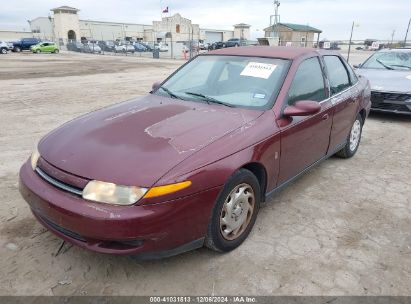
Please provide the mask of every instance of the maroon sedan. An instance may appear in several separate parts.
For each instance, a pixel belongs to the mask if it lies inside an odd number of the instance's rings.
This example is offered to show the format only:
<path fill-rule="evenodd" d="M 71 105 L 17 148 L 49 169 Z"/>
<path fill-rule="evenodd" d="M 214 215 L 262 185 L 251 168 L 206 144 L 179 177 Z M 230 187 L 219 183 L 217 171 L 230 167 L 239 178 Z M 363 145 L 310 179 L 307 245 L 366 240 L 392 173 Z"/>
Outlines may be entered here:
<path fill-rule="evenodd" d="M 44 226 L 63 239 L 81 247 L 102 253 L 129 254 L 155 258 L 168 256 L 203 246 L 222 252 L 229 251 L 239 246 L 245 239 L 254 225 L 260 204 L 284 186 L 321 161 L 335 154 L 347 159 L 355 154 L 360 143 L 362 127 L 370 109 L 370 88 L 367 80 L 357 76 L 341 56 L 335 53 L 302 48 L 243 47 L 220 50 L 201 55 L 184 65 L 163 82 L 154 84 L 152 93 L 142 98 L 114 105 L 80 117 L 51 132 L 40 141 L 36 150 L 20 170 L 20 190 L 35 216 Z"/>

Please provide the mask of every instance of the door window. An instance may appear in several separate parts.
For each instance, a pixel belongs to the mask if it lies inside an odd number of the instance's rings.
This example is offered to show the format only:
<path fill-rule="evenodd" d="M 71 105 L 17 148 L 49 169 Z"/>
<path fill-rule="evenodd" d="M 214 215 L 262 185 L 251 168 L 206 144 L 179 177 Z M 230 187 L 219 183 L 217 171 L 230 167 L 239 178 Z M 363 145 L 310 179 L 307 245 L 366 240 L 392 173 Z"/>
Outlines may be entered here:
<path fill-rule="evenodd" d="M 335 95 L 344 90 L 350 86 L 350 79 L 346 68 L 338 56 L 333 56 L 329 55 L 324 57 L 324 61 L 328 72 L 328 76 L 330 81 L 330 85 L 331 95 Z"/>
<path fill-rule="evenodd" d="M 310 100 L 319 102 L 326 99 L 324 80 L 322 70 L 317 56 L 312 58 L 307 59 L 301 63 L 296 73 L 288 93 L 288 104 L 291 105 L 298 101 L 305 100 Z"/>

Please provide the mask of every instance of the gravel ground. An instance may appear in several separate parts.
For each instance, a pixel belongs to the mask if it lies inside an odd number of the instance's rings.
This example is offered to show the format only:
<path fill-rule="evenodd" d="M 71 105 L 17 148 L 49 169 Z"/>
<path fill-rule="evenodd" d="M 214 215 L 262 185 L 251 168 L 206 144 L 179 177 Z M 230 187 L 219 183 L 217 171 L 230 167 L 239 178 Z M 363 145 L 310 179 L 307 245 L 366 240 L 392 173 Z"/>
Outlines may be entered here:
<path fill-rule="evenodd" d="M 219 254 L 202 249 L 159 261 L 137 262 L 130 258 L 96 254 L 66 244 L 58 251 L 62 241 L 45 230 L 34 218 L 18 192 L 18 169 L 29 156 L 36 142 L 46 133 L 69 119 L 104 106 L 145 94 L 155 80 L 160 80 L 181 65 L 182 61 L 62 53 L 57 55 L 11 54 L 0 56 L 0 289 L 0 295 L 121 295 L 183 294 L 246 295 L 411 295 L 411 153 L 411 118 L 388 115 L 371 115 L 365 124 L 362 143 L 356 156 L 348 160 L 332 158 L 324 162 L 284 190 L 262 208 L 253 231 L 242 246 L 229 254 Z M 352 55 L 353 63 L 363 62 L 366 52 Z"/>

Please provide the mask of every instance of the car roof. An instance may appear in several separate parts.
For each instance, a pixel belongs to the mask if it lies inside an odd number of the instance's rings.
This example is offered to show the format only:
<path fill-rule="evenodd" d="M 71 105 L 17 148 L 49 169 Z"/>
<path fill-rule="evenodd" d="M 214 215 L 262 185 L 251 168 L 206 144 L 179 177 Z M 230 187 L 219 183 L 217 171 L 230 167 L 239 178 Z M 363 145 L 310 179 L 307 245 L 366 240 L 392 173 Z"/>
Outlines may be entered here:
<path fill-rule="evenodd" d="M 227 48 L 211 51 L 206 54 L 215 55 L 229 55 L 238 56 L 261 57 L 278 58 L 289 59 L 293 59 L 304 56 L 310 54 L 315 55 L 319 55 L 320 53 L 317 49 L 311 48 L 288 47 L 282 46 L 275 47 L 265 46 L 248 46 L 246 47 L 237 47 Z M 336 53 L 327 51 L 327 54 Z"/>

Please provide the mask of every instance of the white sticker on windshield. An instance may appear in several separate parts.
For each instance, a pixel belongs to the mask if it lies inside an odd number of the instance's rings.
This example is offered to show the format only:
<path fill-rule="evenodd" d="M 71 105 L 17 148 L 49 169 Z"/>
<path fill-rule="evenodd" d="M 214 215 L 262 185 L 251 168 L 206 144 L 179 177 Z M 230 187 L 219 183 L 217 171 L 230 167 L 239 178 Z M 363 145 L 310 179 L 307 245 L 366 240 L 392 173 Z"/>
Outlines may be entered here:
<path fill-rule="evenodd" d="M 411 80 L 411 75 L 405 77 L 410 80 Z"/>
<path fill-rule="evenodd" d="M 247 65 L 241 73 L 240 75 L 243 76 L 247 76 L 259 78 L 268 79 L 271 75 L 277 66 L 278 65 L 253 62 L 251 62 L 247 64 Z"/>

